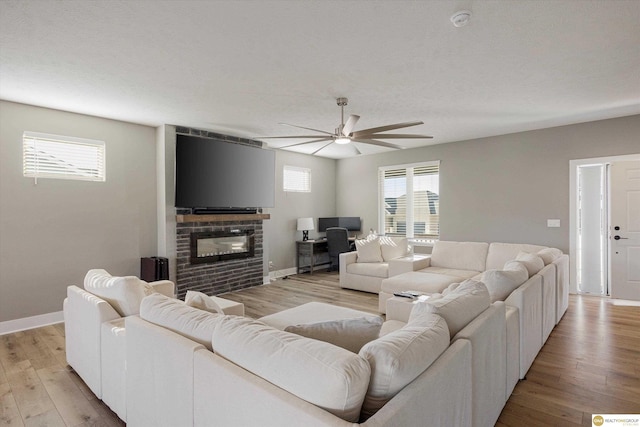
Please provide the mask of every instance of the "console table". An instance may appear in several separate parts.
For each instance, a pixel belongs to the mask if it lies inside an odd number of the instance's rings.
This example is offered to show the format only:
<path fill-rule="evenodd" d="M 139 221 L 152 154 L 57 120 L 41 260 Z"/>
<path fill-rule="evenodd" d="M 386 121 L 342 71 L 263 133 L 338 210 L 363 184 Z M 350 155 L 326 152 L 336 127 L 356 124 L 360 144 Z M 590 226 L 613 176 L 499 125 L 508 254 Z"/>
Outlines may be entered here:
<path fill-rule="evenodd" d="M 296 262 L 297 274 L 303 273 L 308 271 L 311 275 L 315 269 L 319 266 L 328 267 L 330 263 L 328 256 L 328 246 L 326 238 L 321 240 L 296 241 Z"/>

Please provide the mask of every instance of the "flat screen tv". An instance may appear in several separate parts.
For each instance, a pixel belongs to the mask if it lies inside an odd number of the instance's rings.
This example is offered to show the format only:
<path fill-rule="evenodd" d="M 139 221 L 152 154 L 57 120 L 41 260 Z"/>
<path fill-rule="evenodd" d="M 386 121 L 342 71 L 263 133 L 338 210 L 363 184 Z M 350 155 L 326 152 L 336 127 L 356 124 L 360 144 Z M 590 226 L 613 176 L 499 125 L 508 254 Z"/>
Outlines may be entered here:
<path fill-rule="evenodd" d="M 177 135 L 176 145 L 175 198 L 175 207 L 200 209 L 204 211 L 249 212 L 262 208 L 274 206 L 275 192 L 275 151 L 212 139 L 186 135 Z"/>
<path fill-rule="evenodd" d="M 335 227 L 340 227 L 345 228 L 350 231 L 361 231 L 361 219 L 358 217 L 322 217 L 318 219 L 318 231 L 323 232 L 328 228 Z"/>

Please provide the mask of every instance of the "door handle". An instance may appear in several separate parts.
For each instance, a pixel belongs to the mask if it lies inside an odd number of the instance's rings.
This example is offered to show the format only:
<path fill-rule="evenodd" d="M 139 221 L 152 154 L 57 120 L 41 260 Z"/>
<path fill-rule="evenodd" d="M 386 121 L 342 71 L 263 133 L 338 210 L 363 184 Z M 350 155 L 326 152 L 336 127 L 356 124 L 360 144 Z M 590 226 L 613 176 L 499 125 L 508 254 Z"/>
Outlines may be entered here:
<path fill-rule="evenodd" d="M 614 238 L 615 240 L 628 239 L 628 238 L 621 237 L 618 235 L 614 236 Z"/>

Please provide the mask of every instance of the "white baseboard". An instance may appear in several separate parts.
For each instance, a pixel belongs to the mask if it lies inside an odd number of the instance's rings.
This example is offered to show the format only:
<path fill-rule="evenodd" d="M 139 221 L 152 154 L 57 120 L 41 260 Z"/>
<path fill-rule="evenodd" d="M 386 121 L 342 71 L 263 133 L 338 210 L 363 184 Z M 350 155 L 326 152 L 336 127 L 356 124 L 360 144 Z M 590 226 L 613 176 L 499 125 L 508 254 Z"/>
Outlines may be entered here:
<path fill-rule="evenodd" d="M 12 333 L 35 328 L 45 326 L 52 324 L 59 323 L 64 321 L 63 311 L 59 311 L 30 317 L 1 322 L 0 323 L 0 335 Z"/>
<path fill-rule="evenodd" d="M 269 276 L 265 276 L 264 279 L 263 283 L 266 284 L 270 283 L 277 280 L 288 276 L 297 274 L 297 269 L 294 267 L 286 269 L 273 271 L 270 272 Z"/>

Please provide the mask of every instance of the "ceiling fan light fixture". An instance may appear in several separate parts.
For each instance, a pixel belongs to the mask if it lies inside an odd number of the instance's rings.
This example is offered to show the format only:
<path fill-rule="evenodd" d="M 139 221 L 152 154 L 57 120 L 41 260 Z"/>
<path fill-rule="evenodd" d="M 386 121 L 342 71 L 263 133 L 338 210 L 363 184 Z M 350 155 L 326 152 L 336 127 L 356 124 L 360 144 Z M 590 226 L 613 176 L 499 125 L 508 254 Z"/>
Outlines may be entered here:
<path fill-rule="evenodd" d="M 334 142 L 337 144 L 343 145 L 351 142 L 351 139 L 347 137 L 339 137 L 334 140 Z"/>

